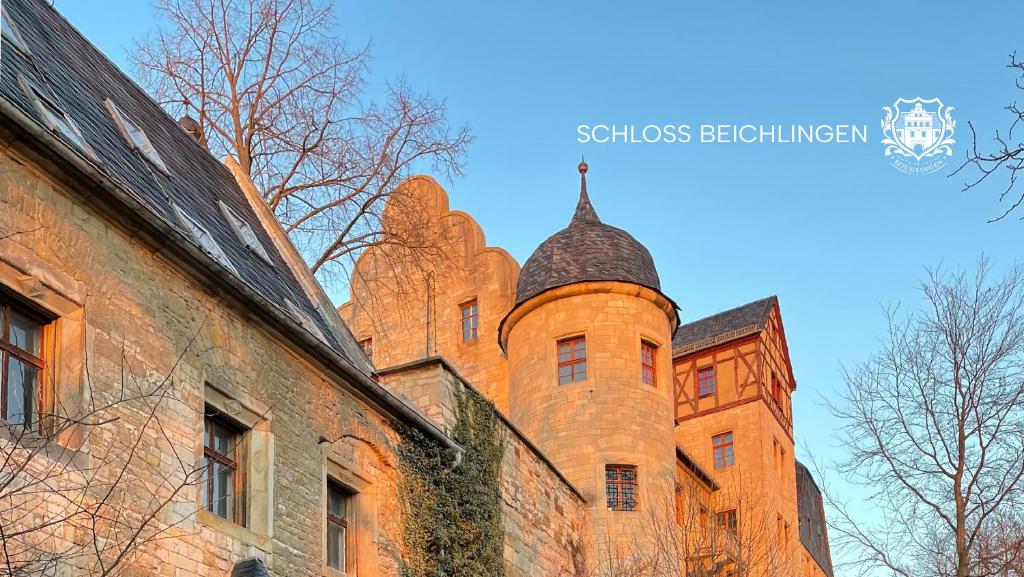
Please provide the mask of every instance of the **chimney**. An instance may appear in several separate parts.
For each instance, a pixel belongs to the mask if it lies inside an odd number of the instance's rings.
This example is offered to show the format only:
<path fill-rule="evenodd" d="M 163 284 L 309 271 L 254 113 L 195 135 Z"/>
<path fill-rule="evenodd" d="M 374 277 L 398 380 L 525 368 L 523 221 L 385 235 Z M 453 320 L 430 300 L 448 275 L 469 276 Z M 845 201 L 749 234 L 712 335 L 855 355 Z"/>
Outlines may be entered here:
<path fill-rule="evenodd" d="M 178 124 L 182 129 L 196 140 L 200 144 L 205 147 L 207 147 L 205 136 L 199 123 L 192 117 L 187 114 L 178 120 Z"/>

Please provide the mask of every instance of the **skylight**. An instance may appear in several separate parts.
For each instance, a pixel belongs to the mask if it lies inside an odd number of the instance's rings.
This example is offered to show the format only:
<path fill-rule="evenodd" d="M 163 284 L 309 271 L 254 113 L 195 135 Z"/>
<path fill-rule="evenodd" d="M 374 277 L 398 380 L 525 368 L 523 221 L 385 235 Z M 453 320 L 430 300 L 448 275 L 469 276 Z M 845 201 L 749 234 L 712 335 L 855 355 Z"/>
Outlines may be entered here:
<path fill-rule="evenodd" d="M 158 153 L 141 127 L 116 106 L 111 100 L 107 99 L 105 105 L 117 124 L 123 136 L 133 148 L 162 172 L 169 173 Z"/>
<path fill-rule="evenodd" d="M 65 111 L 39 89 L 22 76 L 19 76 L 19 81 L 24 91 L 34 102 L 38 111 L 47 127 L 53 131 L 58 132 L 83 151 L 95 158 L 94 153 L 88 145 L 78 127 Z"/>
<path fill-rule="evenodd" d="M 233 272 L 238 276 L 238 272 L 222 249 L 212 236 L 206 229 L 187 213 L 177 205 L 173 205 L 176 216 L 181 223 L 204 250 L 221 264 Z"/>
<path fill-rule="evenodd" d="M 226 219 L 231 225 L 238 238 L 247 248 L 253 252 L 268 264 L 273 264 L 268 253 L 258 238 L 253 228 L 232 209 L 226 205 L 223 201 L 219 201 L 220 208 Z"/>
<path fill-rule="evenodd" d="M 28 49 L 22 38 L 20 33 L 8 16 L 7 11 L 0 9 L 3 12 L 0 15 L 0 32 L 2 32 L 2 37 L 8 40 L 15 47 L 26 54 L 28 54 Z"/>

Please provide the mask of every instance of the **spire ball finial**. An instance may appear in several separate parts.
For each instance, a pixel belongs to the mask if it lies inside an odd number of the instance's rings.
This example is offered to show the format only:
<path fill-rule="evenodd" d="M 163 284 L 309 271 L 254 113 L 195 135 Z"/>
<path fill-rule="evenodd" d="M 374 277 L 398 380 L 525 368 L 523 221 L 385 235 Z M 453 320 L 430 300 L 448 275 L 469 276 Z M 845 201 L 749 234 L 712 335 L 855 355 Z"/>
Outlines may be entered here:
<path fill-rule="evenodd" d="M 578 170 L 581 175 L 586 174 L 588 170 L 588 165 L 585 161 L 581 159 L 581 161 L 578 166 Z"/>

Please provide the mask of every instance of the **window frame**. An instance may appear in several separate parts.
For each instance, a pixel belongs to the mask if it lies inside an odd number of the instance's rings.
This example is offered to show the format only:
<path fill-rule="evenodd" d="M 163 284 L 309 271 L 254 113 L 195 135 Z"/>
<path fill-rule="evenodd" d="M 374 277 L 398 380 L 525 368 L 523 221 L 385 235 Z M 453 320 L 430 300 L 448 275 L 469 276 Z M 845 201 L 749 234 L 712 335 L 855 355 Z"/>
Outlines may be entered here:
<path fill-rule="evenodd" d="M 10 34 L 3 34 L 2 36 L 7 39 L 9 43 L 26 56 L 31 56 L 31 52 L 25 42 L 20 30 L 10 17 L 7 10 L 0 8 L 0 16 L 7 25 Z"/>
<path fill-rule="evenodd" d="M 557 365 L 556 378 L 559 385 L 569 385 L 580 382 L 584 382 L 588 379 L 589 373 L 587 351 L 586 336 L 582 334 L 563 338 L 556 340 L 556 357 Z M 565 361 L 561 361 L 562 345 L 567 345 L 570 358 Z M 570 367 L 569 380 L 563 382 L 562 377 L 562 367 Z M 577 357 L 575 344 L 582 341 L 583 347 L 582 352 L 582 356 Z M 578 377 L 581 373 L 583 377 Z"/>
<path fill-rule="evenodd" d="M 99 161 L 98 157 L 92 149 L 78 125 L 65 109 L 35 84 L 19 73 L 18 80 L 24 93 L 33 103 L 37 113 L 43 123 L 52 133 L 59 134 L 72 146 L 85 154 L 94 161 Z M 53 119 L 54 113 L 59 114 L 64 122 L 74 134 L 74 138 L 59 127 Z"/>
<path fill-rule="evenodd" d="M 104 103 L 111 116 L 117 125 L 122 136 L 129 146 L 148 162 L 164 174 L 169 176 L 169 172 L 159 153 L 141 126 L 117 106 L 111 99 L 107 98 Z M 129 123 L 136 129 L 144 141 L 144 145 L 139 145 L 128 128 Z"/>
<path fill-rule="evenodd" d="M 346 574 L 355 564 L 357 550 L 355 534 L 357 527 L 352 523 L 354 514 L 354 503 L 357 493 L 346 486 L 332 476 L 328 476 L 326 491 L 326 527 L 325 536 L 326 554 L 323 563 L 329 568 Z M 340 552 L 340 566 L 331 565 L 331 540 L 330 529 L 332 524 L 343 528 Z M 343 516 L 339 516 L 331 512 L 332 498 L 336 493 L 342 500 Z"/>
<path fill-rule="evenodd" d="M 712 364 L 696 368 L 696 378 L 695 383 L 696 389 L 695 393 L 698 398 L 712 396 L 716 393 L 717 387 L 717 372 L 716 365 Z M 709 388 L 707 392 L 703 392 L 703 384 L 706 382 L 710 383 Z M 707 379 L 702 379 L 702 373 L 708 373 L 711 377 Z"/>
<path fill-rule="evenodd" d="M 716 526 L 734 535 L 738 534 L 739 525 L 738 520 L 738 513 L 736 508 L 716 511 Z"/>
<path fill-rule="evenodd" d="M 656 365 L 657 361 L 658 345 L 646 339 L 641 339 L 640 355 L 641 361 L 641 383 L 652 387 L 657 388 L 657 370 Z M 647 353 L 649 350 L 649 360 Z"/>
<path fill-rule="evenodd" d="M 220 245 L 209 231 L 191 215 L 177 204 L 172 202 L 172 209 L 180 223 L 188 234 L 199 246 L 202 251 L 240 278 L 240 274 Z"/>
<path fill-rule="evenodd" d="M 625 464 L 605 464 L 605 496 L 606 506 L 609 511 L 634 512 L 639 509 L 639 478 L 637 465 Z M 631 506 L 627 508 L 625 498 L 627 486 L 632 488 L 630 494 L 632 499 Z M 615 504 L 610 503 L 610 490 L 613 486 L 615 490 Z M 623 472 L 632 472 L 632 480 L 623 478 Z M 616 472 L 615 479 L 609 479 L 608 474 L 612 471 Z"/>
<path fill-rule="evenodd" d="M 222 213 L 238 239 L 244 246 L 267 264 L 273 267 L 273 262 L 268 251 L 257 236 L 255 232 L 255 228 L 234 210 L 222 201 L 218 201 L 219 206 Z"/>
<path fill-rule="evenodd" d="M 463 343 L 470 343 L 478 341 L 479 335 L 479 303 L 476 297 L 463 302 L 459 305 L 460 313 L 460 325 Z M 467 328 L 471 334 L 467 336 Z M 469 320 L 469 326 L 466 325 Z"/>
<path fill-rule="evenodd" d="M 245 434 L 249 431 L 244 426 L 226 417 L 216 408 L 206 405 L 204 413 L 204 430 L 203 453 L 205 468 L 203 482 L 205 486 L 205 498 L 201 504 L 204 510 L 219 518 L 243 527 L 248 527 L 247 503 L 247 482 L 244 444 Z M 229 517 L 221 517 L 213 507 L 215 499 L 213 492 L 213 469 L 211 460 L 228 467 L 232 470 L 232 499 Z M 221 453 L 215 449 L 215 434 L 218 427 L 231 432 L 233 456 Z M 210 444 L 205 441 L 208 435 Z M 214 425 L 208 429 L 208 425 Z"/>
<path fill-rule="evenodd" d="M 54 321 L 26 306 L 21 306 L 15 299 L 7 297 L 6 293 L 0 293 L 0 421 L 8 423 L 9 367 L 12 358 L 32 366 L 37 370 L 36 380 L 28 394 L 28 402 L 23 401 L 23 422 L 13 425 L 29 430 L 41 430 L 42 426 L 41 410 L 44 394 L 43 388 L 47 371 L 46 355 L 49 338 L 49 327 Z M 38 325 L 38 355 L 13 343 L 9 335 L 12 312 Z"/>
<path fill-rule="evenodd" d="M 734 432 L 730 430 L 712 436 L 712 454 L 713 468 L 716 470 L 724 469 L 735 465 L 735 441 Z M 721 451 L 721 460 L 719 457 L 719 451 Z"/>

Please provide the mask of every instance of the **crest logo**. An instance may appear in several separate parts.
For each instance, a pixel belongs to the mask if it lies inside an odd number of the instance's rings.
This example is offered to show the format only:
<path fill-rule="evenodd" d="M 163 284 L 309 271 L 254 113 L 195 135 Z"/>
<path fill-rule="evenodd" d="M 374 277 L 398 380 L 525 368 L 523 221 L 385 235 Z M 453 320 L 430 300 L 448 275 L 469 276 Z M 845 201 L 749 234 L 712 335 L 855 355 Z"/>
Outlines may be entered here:
<path fill-rule="evenodd" d="M 954 108 L 945 106 L 939 98 L 925 99 L 918 97 L 911 100 L 900 98 L 891 106 L 883 107 L 885 117 L 882 122 L 884 153 L 894 167 L 909 174 L 928 174 L 941 169 L 952 155 L 953 137 L 956 123 L 952 116 Z"/>

